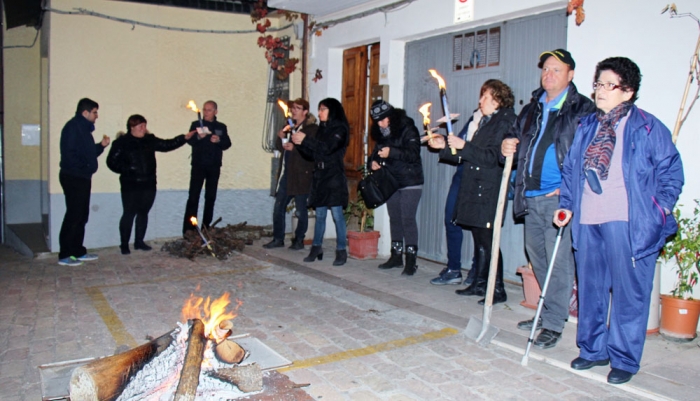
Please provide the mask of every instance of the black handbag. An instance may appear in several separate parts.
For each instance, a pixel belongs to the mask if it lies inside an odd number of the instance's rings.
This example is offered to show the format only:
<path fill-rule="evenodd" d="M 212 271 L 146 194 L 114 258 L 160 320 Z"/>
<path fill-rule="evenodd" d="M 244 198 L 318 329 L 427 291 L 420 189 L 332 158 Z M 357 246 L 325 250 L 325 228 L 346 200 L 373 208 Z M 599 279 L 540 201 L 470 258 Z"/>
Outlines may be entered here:
<path fill-rule="evenodd" d="M 373 209 L 385 203 L 399 188 L 399 184 L 396 179 L 386 167 L 383 167 L 370 173 L 359 182 L 359 190 L 366 207 Z"/>

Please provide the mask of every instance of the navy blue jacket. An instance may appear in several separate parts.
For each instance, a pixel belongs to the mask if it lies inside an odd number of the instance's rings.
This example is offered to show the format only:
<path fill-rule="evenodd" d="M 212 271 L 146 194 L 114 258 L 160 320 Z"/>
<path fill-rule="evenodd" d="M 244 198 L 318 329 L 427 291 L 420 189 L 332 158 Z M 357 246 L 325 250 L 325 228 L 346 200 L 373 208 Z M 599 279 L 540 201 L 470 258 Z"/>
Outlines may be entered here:
<path fill-rule="evenodd" d="M 209 135 L 200 139 L 198 135 L 194 135 L 187 141 L 192 147 L 191 165 L 206 166 L 222 166 L 222 161 L 223 151 L 231 148 L 231 141 L 228 134 L 226 125 L 218 121 L 215 116 L 213 121 L 202 120 L 203 126 L 208 127 L 212 135 L 218 135 L 220 139 L 220 143 L 212 143 Z M 193 121 L 190 127 L 189 131 L 195 130 L 200 125 L 199 121 Z"/>
<path fill-rule="evenodd" d="M 672 211 L 684 184 L 683 168 L 680 156 L 672 140 L 670 131 L 654 116 L 634 106 L 630 110 L 623 137 L 624 143 L 622 160 L 623 176 L 628 198 L 628 218 L 631 249 L 634 261 L 659 251 L 668 237 L 677 231 L 677 224 L 672 214 L 666 214 L 666 210 Z M 576 250 L 580 232 L 580 207 L 585 178 L 582 165 L 585 152 L 597 132 L 598 122 L 594 113 L 582 118 L 569 152 L 564 163 L 560 199 L 560 208 L 572 211 L 572 231 L 573 246 Z"/>
<path fill-rule="evenodd" d="M 104 147 L 99 142 L 95 143 L 92 134 L 95 128 L 94 124 L 78 113 L 74 117 L 66 123 L 61 133 L 60 146 L 61 159 L 60 164 L 60 173 L 83 178 L 90 179 L 98 168 L 97 157 L 104 151 Z"/>

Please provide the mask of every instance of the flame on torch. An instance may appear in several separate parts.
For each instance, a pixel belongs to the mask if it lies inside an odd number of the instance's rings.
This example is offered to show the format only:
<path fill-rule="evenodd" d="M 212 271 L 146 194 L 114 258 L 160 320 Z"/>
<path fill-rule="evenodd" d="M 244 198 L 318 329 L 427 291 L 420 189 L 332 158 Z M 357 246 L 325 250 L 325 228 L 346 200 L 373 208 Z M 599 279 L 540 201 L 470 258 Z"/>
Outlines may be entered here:
<path fill-rule="evenodd" d="M 441 90 L 445 90 L 446 89 L 446 85 L 444 79 L 439 75 L 435 69 L 430 69 L 429 72 L 432 76 L 433 77 L 438 81 L 439 87 Z"/>
<path fill-rule="evenodd" d="M 191 217 L 190 220 L 192 224 L 192 225 L 197 226 L 198 226 L 198 221 L 196 217 Z"/>
<path fill-rule="evenodd" d="M 279 99 L 278 100 L 277 102 L 279 106 L 280 106 L 284 113 L 285 117 L 289 117 L 289 110 L 287 105 L 283 100 Z"/>
<path fill-rule="evenodd" d="M 430 110 L 429 110 L 432 105 L 432 103 L 428 102 L 420 107 L 419 110 L 420 113 L 423 117 L 423 122 L 424 126 L 429 127 L 430 123 Z"/>
<path fill-rule="evenodd" d="M 191 99 L 186 107 L 197 113 L 201 112 L 200 111 L 197 107 L 194 101 L 192 100 Z"/>

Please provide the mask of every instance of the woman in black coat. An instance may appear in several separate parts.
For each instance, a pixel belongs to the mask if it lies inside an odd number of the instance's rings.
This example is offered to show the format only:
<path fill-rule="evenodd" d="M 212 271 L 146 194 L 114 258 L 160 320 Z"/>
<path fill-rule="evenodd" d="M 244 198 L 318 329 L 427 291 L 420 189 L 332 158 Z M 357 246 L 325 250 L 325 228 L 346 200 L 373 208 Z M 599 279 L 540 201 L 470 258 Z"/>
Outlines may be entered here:
<path fill-rule="evenodd" d="M 131 115 L 127 121 L 127 134 L 120 133 L 113 143 L 107 158 L 107 166 L 114 172 L 120 175 L 121 192 L 123 211 L 119 226 L 122 254 L 129 254 L 129 242 L 135 217 L 136 223 L 134 248 L 146 251 L 153 249 L 144 242 L 148 219 L 148 214 L 154 202 L 156 193 L 156 164 L 155 151 L 166 152 L 182 147 L 195 131 L 166 140 L 159 138 L 148 132 L 146 119 L 140 115 Z"/>
<path fill-rule="evenodd" d="M 385 168 L 399 182 L 399 188 L 386 202 L 389 216 L 392 245 L 390 260 L 378 266 L 381 270 L 395 267 L 404 267 L 403 274 L 411 276 L 416 270 L 418 235 L 416 216 L 418 205 L 422 194 L 423 172 L 420 154 L 420 135 L 412 119 L 407 116 L 405 110 L 393 108 L 390 104 L 382 100 L 373 102 L 370 112 L 373 122 L 370 133 L 376 143 L 373 151 L 368 160 L 368 168 L 373 171 Z M 406 245 L 406 262 L 404 266 L 402 256 L 404 241 Z"/>
<path fill-rule="evenodd" d="M 322 260 L 323 254 L 322 245 L 325 229 L 327 212 L 330 208 L 336 228 L 336 255 L 333 265 L 338 266 L 345 264 L 347 259 L 347 253 L 346 249 L 347 237 L 345 220 L 343 212 L 347 206 L 349 197 L 347 180 L 345 173 L 343 160 L 349 141 L 349 127 L 343 107 L 337 99 L 327 98 L 319 102 L 318 115 L 320 123 L 316 136 L 313 138 L 300 131 L 292 135 L 292 142 L 297 145 L 300 152 L 314 160 L 315 165 L 308 205 L 316 209 L 316 219 L 313 243 L 309 254 L 303 261 L 312 262 L 317 259 Z"/>
<path fill-rule="evenodd" d="M 447 145 L 442 137 L 429 140 L 429 146 L 440 149 L 440 158 L 464 164 L 463 174 L 453 218 L 454 222 L 469 229 L 472 233 L 476 249 L 483 246 L 486 258 L 478 258 L 476 280 L 464 290 L 457 290 L 457 294 L 485 296 L 489 270 L 494 224 L 503 166 L 500 161 L 500 145 L 504 136 L 513 124 L 516 116 L 513 110 L 514 98 L 512 91 L 506 84 L 498 80 L 490 79 L 483 83 L 480 94 L 479 107 L 483 115 L 478 128 L 469 142 L 453 135 L 447 139 Z M 504 287 L 502 257 L 499 257 L 496 285 L 493 303 L 506 302 L 507 296 Z M 456 149 L 456 154 L 452 156 L 450 148 Z M 478 302 L 483 305 L 484 300 Z"/>

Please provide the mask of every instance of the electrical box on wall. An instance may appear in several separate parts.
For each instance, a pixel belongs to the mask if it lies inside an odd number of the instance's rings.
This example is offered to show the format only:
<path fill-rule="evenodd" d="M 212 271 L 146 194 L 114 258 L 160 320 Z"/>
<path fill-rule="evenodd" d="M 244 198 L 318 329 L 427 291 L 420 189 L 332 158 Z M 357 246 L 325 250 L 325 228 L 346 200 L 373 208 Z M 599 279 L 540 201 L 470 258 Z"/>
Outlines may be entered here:
<path fill-rule="evenodd" d="M 387 102 L 388 102 L 389 86 L 387 85 L 376 85 L 371 88 L 371 101 L 372 103 L 377 100 L 383 100 Z"/>

